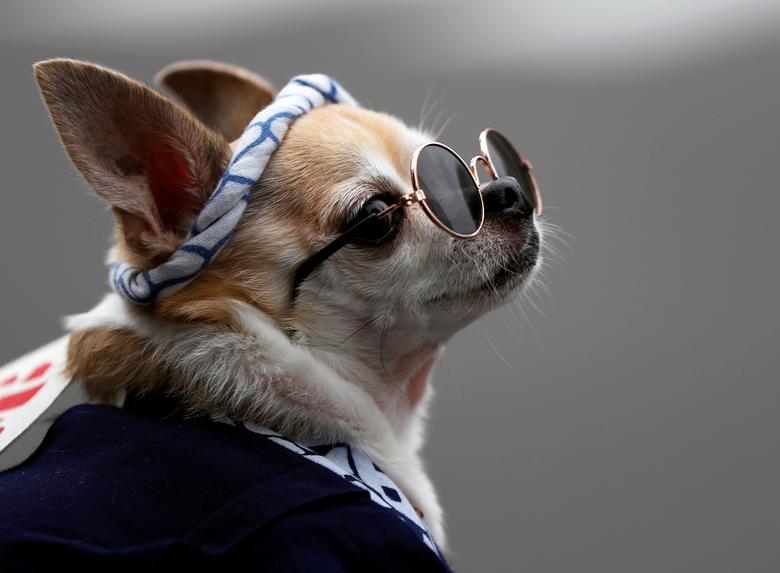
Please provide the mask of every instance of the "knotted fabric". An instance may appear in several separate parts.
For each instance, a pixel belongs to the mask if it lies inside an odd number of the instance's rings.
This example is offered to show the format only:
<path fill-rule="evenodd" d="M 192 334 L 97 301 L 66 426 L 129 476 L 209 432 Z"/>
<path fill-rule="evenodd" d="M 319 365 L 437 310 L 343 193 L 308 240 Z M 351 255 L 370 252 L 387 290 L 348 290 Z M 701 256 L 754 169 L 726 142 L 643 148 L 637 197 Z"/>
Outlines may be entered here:
<path fill-rule="evenodd" d="M 334 80 L 323 74 L 298 75 L 287 83 L 271 103 L 260 111 L 245 128 L 226 171 L 199 214 L 183 244 L 163 263 L 149 270 L 142 270 L 120 261 L 113 264 L 110 275 L 111 286 L 120 296 L 135 304 L 148 305 L 184 287 L 204 270 L 230 238 L 247 205 L 252 188 L 260 178 L 272 154 L 279 146 L 289 126 L 294 120 L 315 108 L 331 103 L 341 103 L 358 106 L 358 102 Z"/>

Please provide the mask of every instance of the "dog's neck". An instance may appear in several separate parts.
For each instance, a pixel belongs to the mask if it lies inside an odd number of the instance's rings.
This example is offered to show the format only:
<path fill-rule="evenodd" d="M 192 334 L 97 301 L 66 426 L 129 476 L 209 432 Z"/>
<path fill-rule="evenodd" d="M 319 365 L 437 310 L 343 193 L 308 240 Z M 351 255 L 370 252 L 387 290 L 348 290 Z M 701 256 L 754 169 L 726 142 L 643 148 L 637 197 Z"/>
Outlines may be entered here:
<path fill-rule="evenodd" d="M 219 416 L 228 413 L 231 417 L 258 423 L 295 439 L 346 441 L 365 451 L 400 486 L 412 503 L 421 509 L 434 537 L 443 545 L 442 513 L 432 485 L 417 454 L 422 442 L 423 421 L 432 393 L 427 381 L 438 347 L 395 350 L 384 367 L 372 356 L 362 360 L 370 341 L 335 344 L 349 334 L 340 332 L 329 341 L 306 336 L 303 344 L 292 342 L 268 316 L 248 304 L 233 300 L 227 302 L 235 319 L 234 328 L 220 330 L 212 324 L 192 324 L 158 319 L 111 294 L 89 312 L 67 318 L 67 326 L 76 333 L 91 333 L 92 342 L 74 336 L 69 358 L 70 373 L 86 382 L 88 392 L 105 383 L 119 390 L 145 390 L 154 386 L 175 394 L 189 410 Z M 112 357 L 115 380 L 102 380 L 90 375 L 88 364 L 100 363 L 100 353 Z M 139 355 L 127 358 L 130 366 L 124 375 L 116 357 L 129 352 L 133 339 Z M 395 383 L 390 379 L 394 374 L 400 377 Z M 125 338 L 111 339 L 119 332 Z M 148 379 L 159 372 L 157 381 Z M 146 365 L 139 374 L 139 364 Z"/>
<path fill-rule="evenodd" d="M 442 336 L 413 312 L 406 312 L 396 304 L 383 309 L 381 305 L 371 305 L 371 312 L 365 312 L 360 303 L 339 304 L 324 298 L 305 308 L 305 322 L 298 323 L 292 330 L 291 340 L 306 347 L 321 361 L 327 364 L 350 382 L 360 387 L 372 396 L 389 421 L 398 436 L 413 435 L 415 424 L 426 409 L 431 390 L 428 381 L 432 367 L 442 349 Z"/>

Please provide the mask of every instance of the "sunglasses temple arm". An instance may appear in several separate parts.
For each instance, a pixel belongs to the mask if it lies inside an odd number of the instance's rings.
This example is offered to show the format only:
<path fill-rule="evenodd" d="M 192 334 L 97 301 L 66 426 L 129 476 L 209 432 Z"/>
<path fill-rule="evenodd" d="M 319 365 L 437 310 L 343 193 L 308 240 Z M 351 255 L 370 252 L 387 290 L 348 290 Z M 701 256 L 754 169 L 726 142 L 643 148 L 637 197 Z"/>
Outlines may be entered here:
<path fill-rule="evenodd" d="M 366 224 L 393 211 L 402 205 L 399 202 L 378 213 L 372 214 L 359 221 L 338 237 L 304 261 L 298 268 L 295 274 L 293 286 L 293 304 L 297 297 L 299 290 L 301 284 L 315 268 L 349 242 L 362 228 Z"/>

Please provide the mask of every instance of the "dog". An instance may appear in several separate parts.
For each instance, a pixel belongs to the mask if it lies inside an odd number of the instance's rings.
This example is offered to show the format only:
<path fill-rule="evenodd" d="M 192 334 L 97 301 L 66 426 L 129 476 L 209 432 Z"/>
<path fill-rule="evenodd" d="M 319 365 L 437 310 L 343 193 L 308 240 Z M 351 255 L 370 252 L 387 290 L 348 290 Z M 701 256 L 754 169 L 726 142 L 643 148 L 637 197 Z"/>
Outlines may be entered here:
<path fill-rule="evenodd" d="M 191 283 L 151 305 L 134 305 L 112 292 L 88 312 L 69 317 L 68 375 L 81 382 L 94 402 L 119 405 L 125 395 L 165 391 L 192 414 L 224 415 L 261 425 L 291 438 L 343 441 L 362 449 L 397 484 L 418 511 L 440 546 L 445 546 L 443 512 L 420 455 L 427 412 L 433 395 L 431 375 L 446 343 L 456 332 L 497 306 L 516 298 L 535 278 L 542 263 L 543 220 L 535 213 L 519 216 L 487 202 L 481 232 L 461 241 L 438 229 L 420 208 L 405 208 L 392 240 L 378 244 L 354 242 L 335 253 L 304 281 L 294 299 L 290 289 L 300 263 L 342 231 L 370 197 L 411 194 L 410 158 L 417 147 L 435 138 L 426 128 L 409 126 L 393 115 L 334 102 L 314 109 L 293 122 L 252 191 L 243 214 L 227 244 Z M 179 102 L 114 70 L 81 61 L 58 59 L 35 64 L 35 76 L 54 124 L 73 163 L 97 196 L 109 206 L 117 222 L 108 259 L 148 270 L 166 259 L 179 247 L 225 171 L 245 125 L 277 95 L 271 83 L 250 71 L 214 62 L 183 62 L 164 69 L 156 78 Z"/>

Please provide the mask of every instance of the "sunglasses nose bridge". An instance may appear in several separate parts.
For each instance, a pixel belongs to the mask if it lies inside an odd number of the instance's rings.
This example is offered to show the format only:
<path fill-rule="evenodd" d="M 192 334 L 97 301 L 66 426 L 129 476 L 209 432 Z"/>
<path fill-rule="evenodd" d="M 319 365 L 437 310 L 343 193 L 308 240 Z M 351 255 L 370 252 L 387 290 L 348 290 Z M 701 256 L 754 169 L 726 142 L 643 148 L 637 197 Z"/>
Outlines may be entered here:
<path fill-rule="evenodd" d="M 469 169 L 479 187 L 482 183 L 479 176 L 478 165 L 481 163 L 491 178 L 493 180 L 497 179 L 497 175 L 490 162 L 482 155 L 476 155 L 469 161 Z"/>

